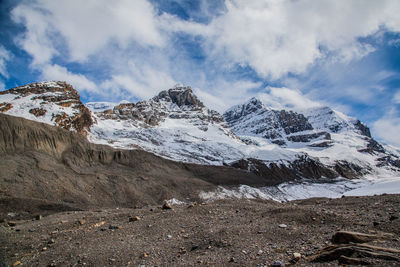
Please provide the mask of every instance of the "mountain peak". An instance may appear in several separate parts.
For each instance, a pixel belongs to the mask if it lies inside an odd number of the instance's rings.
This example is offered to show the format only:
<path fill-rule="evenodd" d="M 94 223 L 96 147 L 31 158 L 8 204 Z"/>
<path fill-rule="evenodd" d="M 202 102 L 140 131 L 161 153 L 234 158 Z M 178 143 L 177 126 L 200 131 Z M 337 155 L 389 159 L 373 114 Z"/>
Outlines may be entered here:
<path fill-rule="evenodd" d="M 30 94 L 41 94 L 49 92 L 60 92 L 68 94 L 69 96 L 70 97 L 79 99 L 79 95 L 77 91 L 69 84 L 63 81 L 43 81 L 45 82 L 41 82 L 31 83 L 23 86 L 11 88 L 11 89 L 1 92 L 0 93 L 1 94 L 6 94 L 10 93 L 19 95 L 26 96 Z"/>
<path fill-rule="evenodd" d="M 26 118 L 58 126 L 68 130 L 75 130 L 86 136 L 93 122 L 90 111 L 84 106 L 80 99 L 79 93 L 68 83 L 61 81 L 45 81 L 25 85 L 0 92 L 0 107 L 4 106 L 0 111 L 7 114 Z"/>
<path fill-rule="evenodd" d="M 157 95 L 159 96 L 154 97 L 153 100 L 158 101 L 162 99 L 163 100 L 174 103 L 180 107 L 183 106 L 190 106 L 202 108 L 204 107 L 204 105 L 197 97 L 193 92 L 191 87 L 189 86 L 185 86 L 181 84 L 177 84 L 172 88 L 167 91 L 162 91 Z"/>

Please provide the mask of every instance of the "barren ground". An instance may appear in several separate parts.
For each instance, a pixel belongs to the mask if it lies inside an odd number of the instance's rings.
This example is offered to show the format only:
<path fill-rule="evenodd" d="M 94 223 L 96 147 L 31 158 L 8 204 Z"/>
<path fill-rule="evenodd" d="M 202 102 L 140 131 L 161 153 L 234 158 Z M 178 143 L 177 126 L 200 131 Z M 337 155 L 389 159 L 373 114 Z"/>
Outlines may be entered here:
<path fill-rule="evenodd" d="M 278 260 L 288 265 L 296 252 L 303 256 L 295 266 L 338 266 L 338 260 L 324 263 L 311 263 L 311 257 L 320 249 L 328 245 L 333 234 L 339 230 L 355 231 L 365 233 L 383 232 L 392 233 L 393 237 L 386 240 L 375 241 L 372 245 L 400 249 L 400 195 L 384 195 L 370 197 L 349 197 L 338 199 L 313 199 L 281 203 L 270 201 L 246 200 L 226 200 L 200 204 L 175 205 L 172 210 L 165 210 L 158 206 L 146 206 L 133 209 L 93 209 L 81 211 L 65 211 L 65 207 L 58 212 L 56 206 L 51 210 L 30 209 L 30 212 L 8 213 L 3 205 L 3 222 L 0 227 L 0 254 L 3 265 L 40 266 L 195 266 L 201 265 L 217 266 L 269 266 Z M 375 266 L 400 266 L 400 261 L 370 258 L 364 259 Z M 130 222 L 129 218 L 136 216 L 140 219 Z M 40 220 L 33 218 L 40 214 L 44 214 Z"/>

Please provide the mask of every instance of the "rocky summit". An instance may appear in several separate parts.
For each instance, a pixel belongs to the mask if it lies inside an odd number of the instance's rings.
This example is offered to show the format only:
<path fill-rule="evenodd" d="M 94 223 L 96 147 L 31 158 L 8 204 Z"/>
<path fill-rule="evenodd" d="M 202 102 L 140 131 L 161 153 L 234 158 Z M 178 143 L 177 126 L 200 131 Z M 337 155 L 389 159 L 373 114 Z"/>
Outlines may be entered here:
<path fill-rule="evenodd" d="M 90 112 L 86 106 L 82 104 L 79 94 L 73 87 L 65 82 L 42 82 L 40 83 L 34 83 L 0 92 L 0 112 L 7 114 L 26 118 L 58 126 L 68 130 L 74 130 L 86 136 L 93 122 Z"/>

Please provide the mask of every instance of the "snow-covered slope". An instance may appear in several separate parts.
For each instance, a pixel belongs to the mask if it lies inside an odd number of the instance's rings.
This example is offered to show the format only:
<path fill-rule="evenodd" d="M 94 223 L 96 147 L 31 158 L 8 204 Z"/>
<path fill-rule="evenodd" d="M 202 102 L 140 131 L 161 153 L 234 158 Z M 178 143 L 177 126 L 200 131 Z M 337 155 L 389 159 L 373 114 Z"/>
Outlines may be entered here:
<path fill-rule="evenodd" d="M 81 102 L 78 92 L 70 85 L 64 82 L 41 82 L 39 83 L 34 83 L 0 92 L 0 111 L 6 114 L 24 118 L 58 126 L 70 130 L 74 130 L 86 135 L 92 123 L 92 118 L 89 110 Z"/>
<path fill-rule="evenodd" d="M 100 143 L 122 148 L 140 148 L 174 160 L 189 162 L 221 165 L 225 161 L 241 159 L 244 155 L 240 148 L 246 145 L 233 135 L 222 117 L 218 112 L 208 109 L 193 93 L 190 87 L 177 86 L 167 91 L 163 91 L 150 100 L 136 103 L 122 103 L 102 112 L 94 112 L 94 117 L 97 123 L 92 126 L 89 140 L 96 143 Z"/>

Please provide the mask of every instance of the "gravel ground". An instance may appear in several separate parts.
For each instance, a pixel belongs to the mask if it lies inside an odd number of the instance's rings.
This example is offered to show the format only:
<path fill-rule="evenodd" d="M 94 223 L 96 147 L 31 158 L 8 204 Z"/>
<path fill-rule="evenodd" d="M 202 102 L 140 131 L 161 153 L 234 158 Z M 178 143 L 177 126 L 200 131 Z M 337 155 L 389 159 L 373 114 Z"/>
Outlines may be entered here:
<path fill-rule="evenodd" d="M 372 245 L 400 249 L 400 195 L 384 195 L 368 197 L 349 197 L 338 199 L 311 199 L 281 203 L 270 201 L 248 200 L 223 200 L 210 203 L 191 203 L 172 206 L 172 209 L 164 209 L 160 206 L 149 206 L 132 209 L 94 209 L 82 211 L 62 211 L 36 218 L 41 212 L 22 216 L 10 212 L 0 226 L 0 265 L 11 266 L 198 266 L 270 266 L 279 260 L 288 267 L 296 252 L 302 256 L 294 265 L 299 266 L 337 266 L 339 261 L 320 263 L 310 262 L 312 255 L 328 245 L 333 234 L 339 230 L 355 231 L 365 233 L 385 232 L 392 233 L 393 237 L 387 240 L 378 240 Z M 365 260 L 376 266 L 400 266 L 400 261 L 369 258 Z"/>

